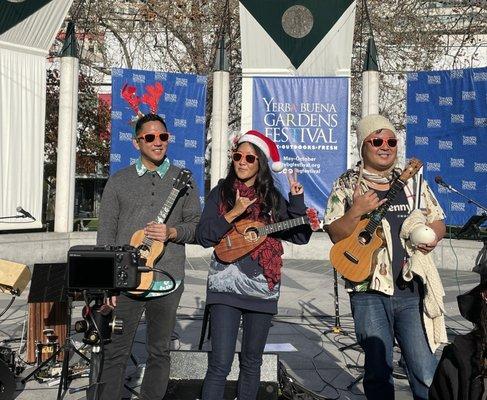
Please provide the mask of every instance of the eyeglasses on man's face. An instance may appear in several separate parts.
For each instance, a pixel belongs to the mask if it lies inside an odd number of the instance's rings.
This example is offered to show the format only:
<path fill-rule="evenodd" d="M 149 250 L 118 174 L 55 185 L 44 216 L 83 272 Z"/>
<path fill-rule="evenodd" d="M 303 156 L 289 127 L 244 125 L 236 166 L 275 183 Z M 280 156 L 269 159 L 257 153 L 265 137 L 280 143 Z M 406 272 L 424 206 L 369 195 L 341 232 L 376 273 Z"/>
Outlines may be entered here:
<path fill-rule="evenodd" d="M 156 137 L 156 134 L 151 133 L 147 133 L 149 134 L 146 134 L 136 138 L 137 141 L 140 141 L 142 138 L 146 143 L 150 143 L 154 141 Z M 168 141 L 169 137 L 169 133 L 167 132 L 162 132 L 164 133 L 159 133 L 158 136 L 161 142 L 165 142 Z"/>

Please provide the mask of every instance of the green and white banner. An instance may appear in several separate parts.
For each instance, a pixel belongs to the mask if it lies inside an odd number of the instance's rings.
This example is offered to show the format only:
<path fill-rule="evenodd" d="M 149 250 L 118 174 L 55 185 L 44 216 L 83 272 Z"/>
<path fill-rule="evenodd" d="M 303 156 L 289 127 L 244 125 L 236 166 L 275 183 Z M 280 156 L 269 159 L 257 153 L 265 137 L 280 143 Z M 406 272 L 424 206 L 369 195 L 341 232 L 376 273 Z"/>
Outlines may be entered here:
<path fill-rule="evenodd" d="M 240 13 L 243 87 L 242 92 L 242 130 L 250 129 L 252 125 L 252 81 L 254 76 L 284 76 L 349 77 L 350 73 L 356 4 L 354 0 L 271 0 L 240 0 Z"/>

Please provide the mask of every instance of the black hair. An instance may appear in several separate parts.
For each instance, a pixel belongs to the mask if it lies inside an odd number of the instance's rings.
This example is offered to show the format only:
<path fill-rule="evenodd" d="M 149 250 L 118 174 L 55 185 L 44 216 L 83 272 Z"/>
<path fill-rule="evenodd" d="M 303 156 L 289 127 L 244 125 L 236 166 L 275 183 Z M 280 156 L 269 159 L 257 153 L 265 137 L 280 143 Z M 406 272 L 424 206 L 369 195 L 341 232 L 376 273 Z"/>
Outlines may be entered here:
<path fill-rule="evenodd" d="M 136 123 L 135 128 L 135 136 L 137 136 L 140 131 L 145 123 L 153 121 L 157 121 L 161 123 L 164 127 L 166 131 L 167 130 L 167 126 L 163 118 L 156 114 L 150 113 L 148 113 L 139 118 Z"/>
<path fill-rule="evenodd" d="M 252 143 L 248 142 L 241 142 L 239 146 L 244 143 L 248 143 L 252 146 L 256 153 L 259 166 L 254 185 L 258 198 L 262 201 L 262 216 L 266 217 L 270 212 L 273 223 L 280 220 L 279 213 L 279 193 L 274 184 L 274 179 L 268 164 L 268 160 L 263 151 Z M 221 195 L 224 208 L 228 211 L 234 206 L 235 202 L 236 193 L 233 186 L 236 179 L 238 179 L 233 162 L 231 162 L 229 168 L 228 173 L 222 184 L 222 191 Z"/>

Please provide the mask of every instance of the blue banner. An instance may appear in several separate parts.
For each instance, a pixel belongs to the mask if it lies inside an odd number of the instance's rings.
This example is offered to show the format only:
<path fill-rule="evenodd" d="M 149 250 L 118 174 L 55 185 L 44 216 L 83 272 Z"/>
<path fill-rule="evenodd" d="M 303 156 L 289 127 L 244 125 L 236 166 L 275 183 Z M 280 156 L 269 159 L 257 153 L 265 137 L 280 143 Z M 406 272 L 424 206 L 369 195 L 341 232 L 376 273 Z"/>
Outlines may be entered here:
<path fill-rule="evenodd" d="M 112 69 L 112 98 L 110 174 L 133 163 L 139 158 L 139 153 L 132 144 L 135 122 L 138 116 L 152 112 L 160 115 L 165 120 L 170 136 L 170 142 L 167 153 L 171 163 L 182 168 L 187 168 L 192 171 L 193 177 L 199 188 L 200 200 L 204 201 L 204 190 L 205 112 L 206 90 L 207 86 L 206 77 L 189 74 L 123 69 Z"/>
<path fill-rule="evenodd" d="M 433 182 L 436 176 L 441 176 L 444 181 L 468 197 L 484 205 L 486 204 L 487 192 L 487 68 L 412 73 L 408 75 L 407 94 L 407 157 L 417 157 L 423 161 L 425 174 L 447 216 L 446 223 L 452 225 L 462 225 L 473 215 L 479 215 L 483 213 L 482 209 L 469 202 L 463 197 Z"/>
<path fill-rule="evenodd" d="M 278 184 L 285 194 L 289 189 L 286 173 L 289 169 L 298 171 L 298 178 L 305 188 L 306 205 L 318 209 L 321 220 L 323 216 L 327 200 L 332 188 L 333 181 L 347 169 L 348 129 L 348 108 L 349 78 L 301 77 L 297 78 L 279 77 L 253 78 L 253 97 L 252 128 L 260 131 L 276 143 L 285 167 L 282 172 L 276 175 Z"/>

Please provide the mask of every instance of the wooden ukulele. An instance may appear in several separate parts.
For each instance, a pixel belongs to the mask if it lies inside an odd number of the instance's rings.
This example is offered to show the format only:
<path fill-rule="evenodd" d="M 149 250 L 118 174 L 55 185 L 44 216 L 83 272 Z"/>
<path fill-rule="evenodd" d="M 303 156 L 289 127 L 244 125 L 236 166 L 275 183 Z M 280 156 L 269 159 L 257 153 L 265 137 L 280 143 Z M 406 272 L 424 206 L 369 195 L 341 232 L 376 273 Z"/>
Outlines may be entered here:
<path fill-rule="evenodd" d="M 402 190 L 408 179 L 415 175 L 422 166 L 422 161 L 412 158 L 404 169 L 401 175 L 392 185 L 386 196 L 386 201 L 378 208 L 371 213 L 369 218 L 362 219 L 358 224 L 351 235 L 333 245 L 330 252 L 330 260 L 333 267 L 345 278 L 353 282 L 361 282 L 369 277 L 373 271 L 372 263 L 375 255 L 385 243 L 381 235 L 382 231 L 379 226 L 391 203 L 395 197 L 398 191 Z"/>
<path fill-rule="evenodd" d="M 267 225 L 260 221 L 246 219 L 236 222 L 233 227 L 214 248 L 215 253 L 220 260 L 227 263 L 233 262 L 245 256 L 261 244 L 265 239 L 268 234 L 292 228 L 300 225 L 309 224 L 314 232 L 319 228 L 319 221 L 317 215 L 317 210 L 309 208 L 305 211 L 307 215 L 293 219 L 279 222 Z"/>
<path fill-rule="evenodd" d="M 146 237 L 143 229 L 135 232 L 131 238 L 130 244 L 139 250 L 140 254 L 140 264 L 152 268 L 162 256 L 164 252 L 165 243 Z M 162 223 L 166 223 L 172 209 L 181 191 L 188 186 L 192 173 L 186 169 L 182 169 L 174 181 L 172 189 L 156 219 Z M 129 291 L 132 297 L 155 297 L 164 296 L 166 293 L 154 293 L 150 291 L 158 282 L 154 278 L 154 271 L 141 273 L 141 279 L 140 284 L 133 292 Z"/>

